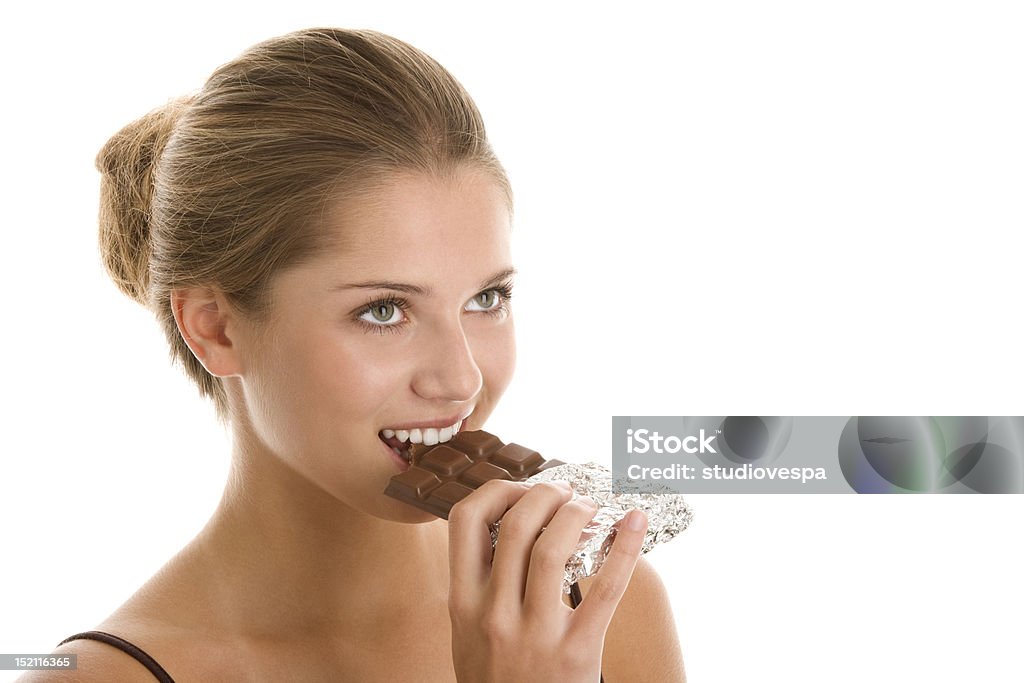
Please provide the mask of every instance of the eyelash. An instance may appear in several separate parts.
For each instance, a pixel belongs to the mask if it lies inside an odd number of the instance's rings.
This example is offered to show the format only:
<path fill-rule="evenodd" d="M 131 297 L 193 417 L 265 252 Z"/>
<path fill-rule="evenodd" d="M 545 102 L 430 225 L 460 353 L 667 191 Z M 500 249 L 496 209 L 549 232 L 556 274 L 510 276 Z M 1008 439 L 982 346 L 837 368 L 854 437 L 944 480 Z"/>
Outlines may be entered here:
<path fill-rule="evenodd" d="M 410 307 L 408 300 L 394 295 L 389 295 L 382 299 L 377 299 L 367 303 L 355 312 L 355 321 L 364 328 L 366 332 L 379 334 L 399 332 L 399 328 L 404 327 L 408 320 L 393 324 L 378 324 L 370 323 L 362 319 L 362 316 L 379 306 L 386 305 L 393 305 L 406 315 Z M 488 292 L 496 292 L 500 297 L 500 301 L 495 307 L 482 311 L 476 311 L 492 317 L 502 316 L 508 313 L 512 296 L 512 283 L 508 282 L 479 292 L 473 298 Z"/>

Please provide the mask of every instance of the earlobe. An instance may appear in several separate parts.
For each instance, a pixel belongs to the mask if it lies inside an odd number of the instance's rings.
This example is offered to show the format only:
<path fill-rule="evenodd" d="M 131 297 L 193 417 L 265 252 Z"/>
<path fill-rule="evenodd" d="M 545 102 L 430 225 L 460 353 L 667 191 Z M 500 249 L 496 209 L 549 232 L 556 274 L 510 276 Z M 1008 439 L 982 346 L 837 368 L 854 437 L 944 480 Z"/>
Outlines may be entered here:
<path fill-rule="evenodd" d="M 241 366 L 234 314 L 221 293 L 206 288 L 189 288 L 171 291 L 171 306 L 180 333 L 193 354 L 211 375 L 219 377 L 235 376 L 241 374 Z"/>

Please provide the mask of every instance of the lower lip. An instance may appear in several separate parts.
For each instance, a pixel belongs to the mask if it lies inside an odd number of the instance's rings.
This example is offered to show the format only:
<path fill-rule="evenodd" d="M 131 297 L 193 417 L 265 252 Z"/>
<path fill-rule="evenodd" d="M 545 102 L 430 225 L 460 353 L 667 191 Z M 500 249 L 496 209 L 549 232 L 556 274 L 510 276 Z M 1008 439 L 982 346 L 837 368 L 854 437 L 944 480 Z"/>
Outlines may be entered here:
<path fill-rule="evenodd" d="M 394 452 L 391 447 L 378 438 L 378 441 L 390 457 L 393 463 L 395 463 L 399 471 L 403 472 L 409 469 L 410 463 L 405 460 Z"/>

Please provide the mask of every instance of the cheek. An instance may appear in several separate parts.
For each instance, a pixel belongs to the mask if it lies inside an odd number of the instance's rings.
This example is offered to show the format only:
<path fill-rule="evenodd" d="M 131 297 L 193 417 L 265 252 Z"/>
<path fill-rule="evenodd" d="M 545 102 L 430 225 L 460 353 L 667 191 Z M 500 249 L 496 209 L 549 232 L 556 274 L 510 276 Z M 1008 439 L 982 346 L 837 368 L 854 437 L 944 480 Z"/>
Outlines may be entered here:
<path fill-rule="evenodd" d="M 323 344 L 310 349 L 303 363 L 303 373 L 307 381 L 312 384 L 315 395 L 321 398 L 325 410 L 336 412 L 342 410 L 343 416 L 358 417 L 375 412 L 384 401 L 398 389 L 400 369 L 395 362 L 394 351 L 389 352 L 377 339 L 339 336 L 326 338 Z"/>
<path fill-rule="evenodd" d="M 509 318 L 505 323 L 491 331 L 480 343 L 474 346 L 474 358 L 482 374 L 486 391 L 492 403 L 498 400 L 510 383 L 514 372 L 516 360 L 516 350 L 513 319 Z"/>
<path fill-rule="evenodd" d="M 247 397 L 263 439 L 276 450 L 311 447 L 318 436 L 332 440 L 377 408 L 395 389 L 394 370 L 379 353 L 373 353 L 372 347 L 361 340 L 340 340 L 339 335 L 321 334 L 278 338 L 274 352 L 262 359 L 247 390 Z"/>

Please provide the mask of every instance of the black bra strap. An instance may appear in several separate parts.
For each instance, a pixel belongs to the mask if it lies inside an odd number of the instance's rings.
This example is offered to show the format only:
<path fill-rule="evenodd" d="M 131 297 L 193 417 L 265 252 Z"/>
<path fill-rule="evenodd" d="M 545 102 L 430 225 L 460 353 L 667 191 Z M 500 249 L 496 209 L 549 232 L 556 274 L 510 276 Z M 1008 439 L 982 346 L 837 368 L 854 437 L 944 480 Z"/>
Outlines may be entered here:
<path fill-rule="evenodd" d="M 175 683 L 170 675 L 149 655 L 141 649 L 129 642 L 117 636 L 99 631 L 86 631 L 69 637 L 59 643 L 58 647 L 73 640 L 82 639 L 89 639 L 103 642 L 123 651 L 133 657 L 149 670 L 161 683 Z"/>
<path fill-rule="evenodd" d="M 578 583 L 573 582 L 570 587 L 570 602 L 573 609 L 577 608 L 582 601 L 582 595 Z M 603 672 L 600 677 L 600 683 L 604 683 Z"/>

